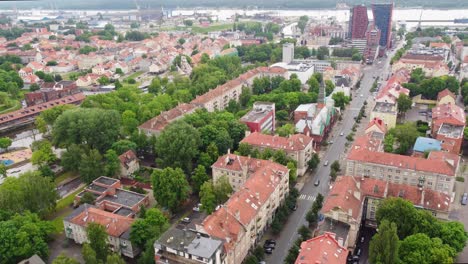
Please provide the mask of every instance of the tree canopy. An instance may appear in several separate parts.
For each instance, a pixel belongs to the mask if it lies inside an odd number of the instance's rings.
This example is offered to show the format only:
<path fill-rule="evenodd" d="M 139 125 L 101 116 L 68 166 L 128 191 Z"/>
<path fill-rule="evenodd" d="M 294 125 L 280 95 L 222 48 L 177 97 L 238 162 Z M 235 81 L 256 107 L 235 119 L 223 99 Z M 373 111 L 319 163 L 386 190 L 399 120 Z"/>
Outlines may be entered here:
<path fill-rule="evenodd" d="M 155 170 L 152 175 L 153 193 L 155 198 L 158 203 L 164 207 L 169 209 L 174 212 L 178 210 L 181 203 L 187 199 L 189 194 L 190 188 L 188 182 L 184 173 L 180 168 L 166 168 L 162 170 Z"/>

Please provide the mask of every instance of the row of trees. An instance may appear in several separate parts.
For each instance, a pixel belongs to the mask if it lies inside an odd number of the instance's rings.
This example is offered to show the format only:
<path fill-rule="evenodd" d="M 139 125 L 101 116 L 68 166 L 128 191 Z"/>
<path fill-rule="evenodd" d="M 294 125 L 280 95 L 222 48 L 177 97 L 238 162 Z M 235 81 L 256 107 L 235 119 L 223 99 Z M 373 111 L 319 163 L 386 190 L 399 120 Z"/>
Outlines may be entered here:
<path fill-rule="evenodd" d="M 391 264 L 396 263 L 453 263 L 457 253 L 461 252 L 465 246 L 468 236 L 463 226 L 460 222 L 443 222 L 438 220 L 427 211 L 416 209 L 411 202 L 400 198 L 388 198 L 381 203 L 377 211 L 376 218 L 378 225 L 378 232 L 372 239 L 370 243 L 369 254 L 369 259 L 371 263 Z"/>
<path fill-rule="evenodd" d="M 319 213 L 323 205 L 324 196 L 319 193 L 316 198 L 310 209 L 306 215 L 306 219 L 310 225 L 308 226 L 302 225 L 297 232 L 300 236 L 294 243 L 289 250 L 287 255 L 283 262 L 286 264 L 294 264 L 299 254 L 301 243 L 311 238 L 312 236 L 312 231 L 317 222 L 319 218 Z"/>

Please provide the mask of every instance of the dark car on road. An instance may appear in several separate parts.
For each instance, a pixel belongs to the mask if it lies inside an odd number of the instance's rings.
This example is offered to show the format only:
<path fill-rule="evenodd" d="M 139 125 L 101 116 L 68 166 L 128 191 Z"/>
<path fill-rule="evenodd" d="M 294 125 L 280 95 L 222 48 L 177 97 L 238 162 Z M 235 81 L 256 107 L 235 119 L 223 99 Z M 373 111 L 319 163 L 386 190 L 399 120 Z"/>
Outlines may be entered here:
<path fill-rule="evenodd" d="M 264 248 L 264 252 L 267 254 L 272 254 L 273 250 L 272 248 Z"/>

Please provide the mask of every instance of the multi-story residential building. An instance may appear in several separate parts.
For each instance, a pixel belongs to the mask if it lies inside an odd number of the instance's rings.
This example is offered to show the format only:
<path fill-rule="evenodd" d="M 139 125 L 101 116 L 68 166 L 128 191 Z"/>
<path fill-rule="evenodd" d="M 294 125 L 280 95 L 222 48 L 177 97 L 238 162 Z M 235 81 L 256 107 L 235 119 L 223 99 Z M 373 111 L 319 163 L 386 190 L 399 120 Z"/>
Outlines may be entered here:
<path fill-rule="evenodd" d="M 363 5 L 357 5 L 352 8 L 350 12 L 350 21 L 349 26 L 350 30 L 350 35 L 351 39 L 365 39 L 366 32 L 369 22 L 368 16 L 367 13 L 367 7 Z"/>
<path fill-rule="evenodd" d="M 427 188 L 398 183 L 394 183 L 390 181 L 364 177 L 360 176 L 339 176 L 335 181 L 328 195 L 325 199 L 324 204 L 321 211 L 325 218 L 337 222 L 343 223 L 349 226 L 349 233 L 345 242 L 348 246 L 348 248 L 352 248 L 356 241 L 358 231 L 364 219 L 365 225 L 371 227 L 377 227 L 376 218 L 376 212 L 381 200 L 391 197 L 399 197 L 408 200 L 416 207 L 430 211 L 435 216 L 441 219 L 447 219 L 450 207 L 451 199 L 451 195 Z"/>
<path fill-rule="evenodd" d="M 140 251 L 137 247 L 133 246 L 130 240 L 130 230 L 134 219 L 130 217 L 112 213 L 96 208 L 87 204 L 83 204 L 76 209 L 68 216 L 63 220 L 66 237 L 79 244 L 89 243 L 86 228 L 89 223 L 96 223 L 105 227 L 108 237 L 107 241 L 111 250 L 116 253 L 121 254 L 130 258 L 133 258 L 138 255 Z"/>
<path fill-rule="evenodd" d="M 262 151 L 266 149 L 277 150 L 282 150 L 286 152 L 287 156 L 291 158 L 297 162 L 297 175 L 303 175 L 306 171 L 308 167 L 308 162 L 311 158 L 314 152 L 313 145 L 313 139 L 308 136 L 300 134 L 291 135 L 290 137 L 282 137 L 275 135 L 267 135 L 255 132 L 246 136 L 240 143 L 245 143 L 250 145 L 253 147 Z"/>
<path fill-rule="evenodd" d="M 426 55 L 406 54 L 397 62 L 392 65 L 392 72 L 395 72 L 401 69 L 406 69 L 411 71 L 417 68 L 421 68 L 424 72 L 427 77 L 438 77 L 450 74 L 449 73 L 449 69 L 442 56 L 436 55 L 434 56 L 430 55 Z"/>
<path fill-rule="evenodd" d="M 147 136 L 158 135 L 163 131 L 166 126 L 173 122 L 182 118 L 186 115 L 193 113 L 200 107 L 195 106 L 197 105 L 183 103 L 167 111 L 162 112 L 157 116 L 147 121 L 139 126 L 138 128 L 140 132 L 146 134 Z"/>
<path fill-rule="evenodd" d="M 275 104 L 268 102 L 255 102 L 253 105 L 253 109 L 243 116 L 240 120 L 241 122 L 246 124 L 249 128 L 251 132 L 263 132 L 271 134 L 274 134 L 275 128 Z"/>
<path fill-rule="evenodd" d="M 339 243 L 336 238 L 336 234 L 330 232 L 326 232 L 326 233 L 302 242 L 300 247 L 299 254 L 294 264 L 316 264 L 320 263 L 333 264 L 347 264 L 348 251 L 343 245 Z"/>
<path fill-rule="evenodd" d="M 452 153 L 459 154 L 463 143 L 463 133 L 466 123 L 466 118 L 464 109 L 453 103 L 455 100 L 454 95 L 447 89 L 439 93 L 437 106 L 432 109 L 432 114 L 431 131 L 432 137 L 442 141 L 442 149 Z"/>
<path fill-rule="evenodd" d="M 234 264 L 241 263 L 247 255 L 250 249 L 259 242 L 267 226 L 271 224 L 277 209 L 283 202 L 289 190 L 289 170 L 285 166 L 275 163 L 270 163 L 269 165 L 257 169 L 234 194 L 232 194 L 228 201 L 204 220 L 201 226 L 197 227 L 198 231 L 223 240 L 224 252 L 225 252 L 224 263 L 229 264 Z M 232 159 L 237 160 L 236 156 L 228 156 L 227 163 Z"/>
<path fill-rule="evenodd" d="M 44 103 L 62 98 L 68 96 L 75 94 L 80 92 L 79 91 L 74 81 L 61 81 L 56 83 L 52 82 L 53 83 L 42 83 L 41 89 L 36 91 L 25 94 L 25 101 L 28 106 L 32 106 Z"/>
<path fill-rule="evenodd" d="M 381 32 L 373 23 L 371 24 L 370 24 L 366 32 L 366 47 L 363 54 L 364 58 L 364 61 L 369 64 L 372 64 L 373 62 L 377 57 L 379 53 L 379 44 L 381 36 Z"/>
<path fill-rule="evenodd" d="M 155 259 L 156 264 L 176 263 L 179 264 L 224 264 L 223 242 L 222 240 L 188 229 L 184 229 L 176 227 L 172 227 L 167 231 L 154 243 Z"/>
<path fill-rule="evenodd" d="M 238 102 L 243 86 L 251 87 L 254 79 L 257 78 L 279 76 L 286 77 L 286 70 L 276 67 L 271 68 L 265 67 L 260 67 L 249 71 L 239 76 L 239 77 L 213 89 L 202 95 L 197 97 L 190 103 L 206 109 L 210 112 L 217 110 L 222 110 L 226 108 L 231 100 Z"/>
<path fill-rule="evenodd" d="M 141 207 L 149 205 L 149 196 L 141 194 L 123 189 L 120 180 L 102 176 L 94 180 L 94 181 L 75 197 L 75 204 L 79 204 L 81 197 L 87 192 L 92 194 L 95 198 L 95 203 L 98 209 L 102 210 L 126 217 L 134 217 Z"/>
<path fill-rule="evenodd" d="M 381 35 L 379 43 L 383 51 L 390 48 L 391 46 L 392 19 L 393 15 L 393 3 L 386 3 L 378 4 L 374 3 L 376 4 L 372 4 L 372 8 L 374 20 L 375 25 L 381 30 Z M 382 52 L 379 56 L 383 56 Z"/>
<path fill-rule="evenodd" d="M 410 185 L 446 193 L 452 192 L 458 170 L 460 159 L 458 155 L 449 152 L 435 151 L 430 152 L 427 158 L 407 156 L 383 152 L 382 139 L 371 138 L 369 134 L 356 138 L 355 142 L 347 156 L 346 175 L 352 175 L 383 180 L 394 183 Z"/>

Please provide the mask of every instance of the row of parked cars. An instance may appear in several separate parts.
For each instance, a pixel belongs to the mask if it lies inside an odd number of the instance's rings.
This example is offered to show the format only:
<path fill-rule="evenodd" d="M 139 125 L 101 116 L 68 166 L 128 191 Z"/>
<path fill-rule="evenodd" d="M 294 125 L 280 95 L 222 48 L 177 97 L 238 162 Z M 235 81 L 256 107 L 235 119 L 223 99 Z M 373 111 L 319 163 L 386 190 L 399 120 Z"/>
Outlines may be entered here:
<path fill-rule="evenodd" d="M 264 252 L 267 254 L 272 254 L 272 253 L 276 246 L 276 241 L 272 239 L 268 239 L 264 242 L 263 249 L 264 247 Z"/>

